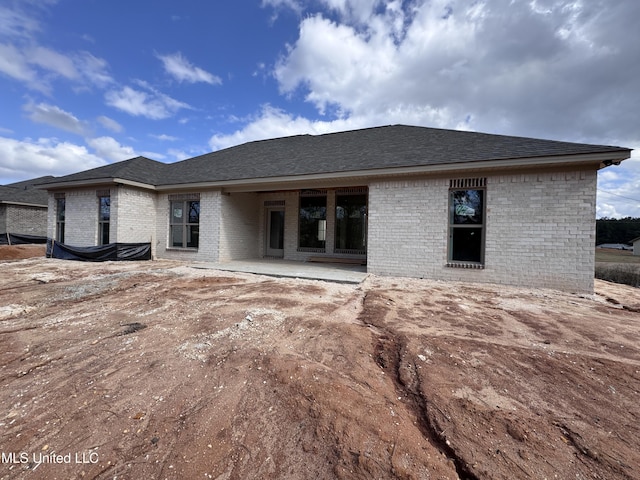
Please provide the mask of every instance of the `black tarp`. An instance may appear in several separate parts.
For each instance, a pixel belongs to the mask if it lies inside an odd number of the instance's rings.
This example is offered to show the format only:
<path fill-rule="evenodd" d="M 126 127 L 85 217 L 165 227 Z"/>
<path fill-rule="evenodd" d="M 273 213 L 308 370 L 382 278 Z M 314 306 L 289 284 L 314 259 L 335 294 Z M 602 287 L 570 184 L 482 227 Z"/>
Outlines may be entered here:
<path fill-rule="evenodd" d="M 13 245 L 36 244 L 43 244 L 47 243 L 47 237 L 30 235 L 24 234 L 4 233 L 0 235 L 0 245 Z"/>
<path fill-rule="evenodd" d="M 54 240 L 49 239 L 47 243 L 47 250 L 46 257 L 51 258 L 70 260 L 98 262 L 105 261 L 118 261 L 147 260 L 151 259 L 151 243 L 113 243 L 100 246 L 82 247 L 78 247 L 62 244 Z"/>

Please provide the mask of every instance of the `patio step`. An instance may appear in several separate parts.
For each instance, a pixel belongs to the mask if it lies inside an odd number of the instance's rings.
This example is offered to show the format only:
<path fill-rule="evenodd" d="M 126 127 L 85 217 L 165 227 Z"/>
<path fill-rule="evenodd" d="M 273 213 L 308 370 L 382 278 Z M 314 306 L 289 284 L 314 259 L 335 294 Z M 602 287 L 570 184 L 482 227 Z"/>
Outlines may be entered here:
<path fill-rule="evenodd" d="M 356 258 L 334 257 L 320 256 L 309 257 L 308 262 L 327 263 L 335 263 L 357 265 L 366 265 L 366 259 Z"/>

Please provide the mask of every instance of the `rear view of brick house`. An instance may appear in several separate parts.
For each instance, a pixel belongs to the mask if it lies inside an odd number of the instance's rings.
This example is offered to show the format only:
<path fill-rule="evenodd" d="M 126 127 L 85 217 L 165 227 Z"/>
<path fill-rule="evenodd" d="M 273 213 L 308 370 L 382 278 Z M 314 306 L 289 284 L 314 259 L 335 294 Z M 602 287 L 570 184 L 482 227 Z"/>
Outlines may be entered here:
<path fill-rule="evenodd" d="M 368 272 L 375 274 L 555 288 L 585 293 L 593 291 L 596 183 L 598 170 L 630 158 L 629 148 L 593 145 L 398 125 L 314 136 L 304 135 L 251 142 L 168 165 L 141 157 L 58 178 L 41 186 L 49 191 L 48 235 L 70 245 L 91 246 L 106 242 L 150 242 L 154 257 L 209 262 L 270 257 L 302 261 L 320 258 L 366 262 Z"/>

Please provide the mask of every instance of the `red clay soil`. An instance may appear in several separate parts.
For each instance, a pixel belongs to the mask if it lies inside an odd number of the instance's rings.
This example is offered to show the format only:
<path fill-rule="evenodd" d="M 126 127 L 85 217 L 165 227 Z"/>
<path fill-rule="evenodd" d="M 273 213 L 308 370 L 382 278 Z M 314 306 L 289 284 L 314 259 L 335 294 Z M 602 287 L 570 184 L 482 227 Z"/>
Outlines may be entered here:
<path fill-rule="evenodd" d="M 640 290 L 597 280 L 596 295 L 577 295 L 548 290 L 374 277 L 356 286 L 204 270 L 169 261 L 92 264 L 41 258 L 0 263 L 0 479 L 203 479 L 553 479 L 640 479 Z"/>
<path fill-rule="evenodd" d="M 8 260 L 25 259 L 37 257 L 45 257 L 46 245 L 0 245 L 0 260 Z"/>

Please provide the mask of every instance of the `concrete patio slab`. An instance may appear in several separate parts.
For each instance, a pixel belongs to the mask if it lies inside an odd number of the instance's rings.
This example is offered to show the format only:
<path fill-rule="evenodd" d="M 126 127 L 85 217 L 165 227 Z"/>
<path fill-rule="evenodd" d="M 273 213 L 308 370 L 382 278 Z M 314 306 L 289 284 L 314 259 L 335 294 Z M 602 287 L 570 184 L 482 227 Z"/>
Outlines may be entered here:
<path fill-rule="evenodd" d="M 204 263 L 192 264 L 192 268 L 207 269 L 214 269 L 224 271 L 248 273 L 280 277 L 308 279 L 357 284 L 361 283 L 367 277 L 366 266 L 325 263 L 314 263 L 276 259 L 252 259 L 250 260 L 240 260 L 218 263 Z"/>

